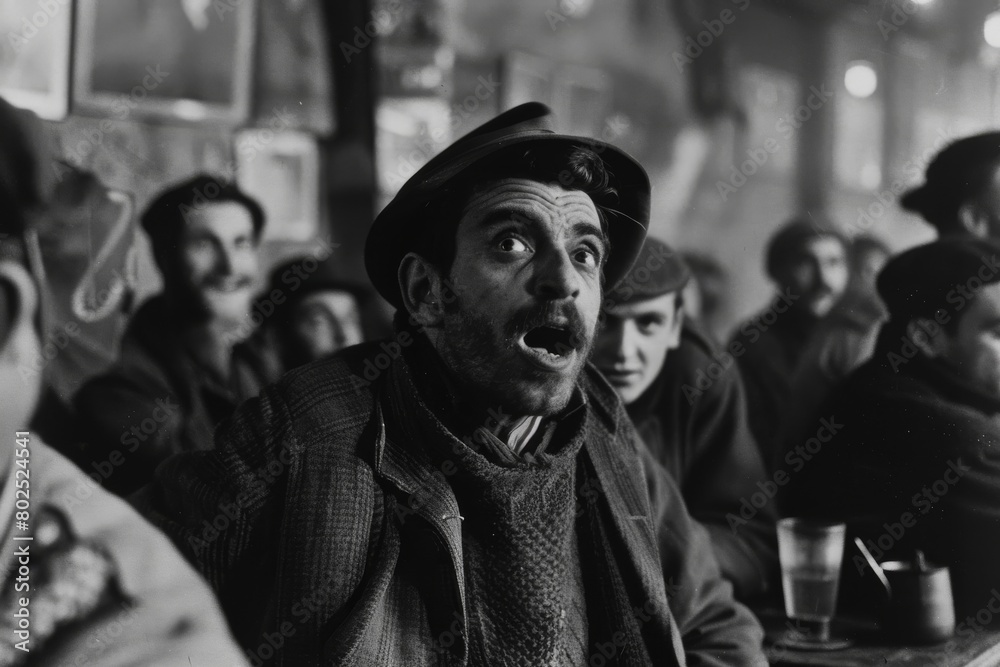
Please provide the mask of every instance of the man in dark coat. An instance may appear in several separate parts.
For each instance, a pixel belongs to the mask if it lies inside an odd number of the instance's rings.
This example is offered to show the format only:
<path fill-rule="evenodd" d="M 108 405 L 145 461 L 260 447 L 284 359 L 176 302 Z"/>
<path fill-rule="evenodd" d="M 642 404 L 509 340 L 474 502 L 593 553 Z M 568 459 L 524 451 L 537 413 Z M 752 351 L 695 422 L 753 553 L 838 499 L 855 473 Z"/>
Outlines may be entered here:
<path fill-rule="evenodd" d="M 814 415 L 848 374 L 871 357 L 880 327 L 886 317 L 885 308 L 877 294 L 876 277 L 893 253 L 881 240 L 868 236 L 859 236 L 852 239 L 849 252 L 850 276 L 845 292 L 827 315 L 817 327 L 796 368 L 791 381 L 791 394 L 794 398 L 794 409 L 785 411 L 778 437 L 779 451 L 783 451 L 791 438 L 796 445 L 816 428 L 813 422 Z M 780 467 L 780 460 L 771 464 Z"/>
<path fill-rule="evenodd" d="M 231 183 L 200 175 L 166 191 L 149 206 L 142 220 L 164 281 L 164 290 L 141 305 L 127 327 L 118 362 L 105 374 L 88 381 L 73 398 L 79 415 L 91 468 L 100 474 L 106 487 L 124 496 L 149 482 L 156 465 L 174 453 L 212 448 L 214 428 L 244 400 L 256 395 L 267 382 L 277 379 L 277 363 L 265 345 L 244 341 L 254 328 L 248 324 L 258 268 L 258 244 L 265 218 L 259 205 Z"/>
<path fill-rule="evenodd" d="M 792 480 L 780 499 L 783 513 L 847 520 L 878 558 L 912 560 L 916 549 L 922 549 L 931 562 L 949 566 L 959 623 L 988 606 L 1000 582 L 1000 395 L 1000 245 L 969 236 L 950 238 L 912 249 L 893 259 L 879 276 L 878 288 L 891 316 L 880 332 L 874 357 L 851 375 L 820 413 L 839 430 L 832 439 L 803 443 L 786 454 Z M 854 560 L 859 572 L 865 572 L 860 556 Z"/>
<path fill-rule="evenodd" d="M 514 108 L 457 141 L 415 174 L 375 220 L 366 245 L 366 268 L 379 293 L 397 307 L 396 338 L 351 348 L 296 370 L 243 406 L 218 432 L 215 451 L 180 455 L 159 468 L 156 482 L 139 500 L 200 566 L 218 592 L 237 636 L 259 658 L 290 665 L 581 665 L 614 659 L 619 665 L 763 665 L 760 628 L 721 578 L 706 532 L 691 520 L 671 479 L 655 462 L 640 458 L 641 447 L 614 391 L 587 362 L 599 314 L 603 281 L 613 285 L 624 275 L 642 245 L 648 220 L 649 182 L 642 168 L 626 154 L 602 142 L 554 134 L 547 107 L 531 103 Z"/>
<path fill-rule="evenodd" d="M 902 207 L 921 216 L 926 222 L 935 228 L 941 237 L 970 234 L 982 238 L 1000 238 L 1000 132 L 988 132 L 958 139 L 939 152 L 927 166 L 924 183 L 902 195 L 900 202 Z"/>
<path fill-rule="evenodd" d="M 780 425 L 787 411 L 794 411 L 791 381 L 802 355 L 821 320 L 830 310 L 844 290 L 848 279 L 846 248 L 843 238 L 830 225 L 798 218 L 784 225 L 771 239 L 766 252 L 766 270 L 778 289 L 769 307 L 741 325 L 733 336 L 729 346 L 738 345 L 745 352 L 736 358 L 746 389 L 750 427 L 769 469 L 775 454 Z"/>
<path fill-rule="evenodd" d="M 733 583 L 737 596 L 745 600 L 761 595 L 776 583 L 777 561 L 773 504 L 760 509 L 750 504 L 750 498 L 768 483 L 759 451 L 749 431 L 743 388 L 731 354 L 722 351 L 685 318 L 682 295 L 691 275 L 682 257 L 666 244 L 650 236 L 628 276 L 606 297 L 603 309 L 604 320 L 595 348 L 593 361 L 620 394 L 635 428 L 653 455 L 679 483 L 686 504 L 693 517 L 707 527 L 724 576 Z M 744 502 L 753 512 L 748 521 L 742 514 Z"/>

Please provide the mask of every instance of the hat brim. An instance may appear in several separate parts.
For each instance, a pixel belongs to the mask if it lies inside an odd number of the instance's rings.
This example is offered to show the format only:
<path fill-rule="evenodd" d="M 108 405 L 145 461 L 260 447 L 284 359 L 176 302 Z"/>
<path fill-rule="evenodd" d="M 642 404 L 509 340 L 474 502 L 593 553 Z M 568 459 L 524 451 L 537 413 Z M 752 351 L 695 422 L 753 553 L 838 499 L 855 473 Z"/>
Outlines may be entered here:
<path fill-rule="evenodd" d="M 515 146 L 555 150 L 568 146 L 582 147 L 594 151 L 603 161 L 618 195 L 618 203 L 614 208 L 604 207 L 607 220 L 607 231 L 611 248 L 604 268 L 605 288 L 612 289 L 630 270 L 642 246 L 648 227 L 650 203 L 650 184 L 647 174 L 640 164 L 626 152 L 600 140 L 559 134 L 535 129 L 518 134 L 508 134 L 453 156 L 444 164 L 422 177 L 419 172 L 406 183 L 396 196 L 373 221 L 365 246 L 365 266 L 375 289 L 396 308 L 404 308 L 398 278 L 398 267 L 405 255 L 413 250 L 415 235 L 427 229 L 420 214 L 439 199 L 441 189 L 471 168 L 482 166 L 498 153 Z"/>

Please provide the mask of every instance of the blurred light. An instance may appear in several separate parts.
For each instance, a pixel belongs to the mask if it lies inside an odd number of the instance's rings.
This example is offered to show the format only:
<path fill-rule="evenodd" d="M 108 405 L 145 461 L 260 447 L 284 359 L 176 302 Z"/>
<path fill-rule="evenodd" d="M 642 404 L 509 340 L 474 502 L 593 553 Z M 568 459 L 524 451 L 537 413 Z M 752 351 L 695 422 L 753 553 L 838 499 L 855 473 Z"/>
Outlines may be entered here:
<path fill-rule="evenodd" d="M 207 110 L 204 104 L 190 100 L 178 100 L 172 103 L 172 109 L 174 114 L 180 118 L 189 121 L 201 121 L 207 117 Z"/>
<path fill-rule="evenodd" d="M 593 7 L 594 0 L 559 0 L 558 6 L 561 12 L 571 18 L 579 19 L 587 15 Z"/>
<path fill-rule="evenodd" d="M 876 71 L 870 63 L 863 61 L 856 61 L 849 64 L 844 77 L 844 85 L 848 92 L 853 96 L 859 98 L 865 98 L 869 97 L 876 91 L 877 87 L 878 79 Z"/>
<path fill-rule="evenodd" d="M 921 6 L 930 4 L 935 0 L 912 0 L 913 3 Z"/>
<path fill-rule="evenodd" d="M 996 11 L 987 16 L 985 21 L 983 30 L 985 41 L 991 46 L 995 48 L 1000 48 L 1000 11 Z"/>

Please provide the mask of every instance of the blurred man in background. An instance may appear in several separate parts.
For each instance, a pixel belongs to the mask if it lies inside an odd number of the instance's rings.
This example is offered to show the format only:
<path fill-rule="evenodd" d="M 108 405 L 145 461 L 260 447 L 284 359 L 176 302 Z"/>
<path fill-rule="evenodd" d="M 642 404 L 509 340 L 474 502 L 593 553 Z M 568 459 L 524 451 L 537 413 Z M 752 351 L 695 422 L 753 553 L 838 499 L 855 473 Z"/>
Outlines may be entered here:
<path fill-rule="evenodd" d="M 779 426 L 787 410 L 795 410 L 791 387 L 792 378 L 804 352 L 823 317 L 829 312 L 845 289 L 848 277 L 847 248 L 843 237 L 828 224 L 802 219 L 794 219 L 780 228 L 772 237 L 766 250 L 766 271 L 778 290 L 774 298 L 766 309 L 740 326 L 734 335 L 730 345 L 738 343 L 746 351 L 737 358 L 746 389 L 751 430 L 763 454 L 765 465 L 770 467 L 777 444 Z"/>
<path fill-rule="evenodd" d="M 904 194 L 900 200 L 903 208 L 918 214 L 935 229 L 941 237 L 970 234 L 980 237 L 1000 238 L 1000 132 L 989 132 L 962 138 L 948 145 L 933 158 L 926 170 L 924 183 Z"/>
<path fill-rule="evenodd" d="M 686 320 L 697 323 L 699 330 L 709 335 L 713 342 L 721 345 L 725 338 L 729 326 L 722 322 L 727 304 L 727 298 L 729 290 L 729 278 L 726 271 L 716 258 L 706 253 L 691 250 L 681 252 L 681 257 L 691 272 L 691 277 L 683 292 L 683 307 Z"/>
<path fill-rule="evenodd" d="M 958 621 L 985 608 L 1000 585 L 1000 428 L 1000 244 L 964 234 L 911 249 L 890 261 L 878 278 L 878 288 L 890 317 L 880 331 L 874 356 L 853 373 L 817 413 L 843 426 L 839 433 L 802 464 L 781 497 L 782 509 L 797 516 L 816 516 L 848 521 L 881 560 L 912 560 L 915 549 L 921 549 L 934 563 L 950 566 Z"/>
<path fill-rule="evenodd" d="M 215 427 L 243 401 L 257 394 L 265 384 L 277 378 L 274 356 L 254 339 L 244 340 L 255 331 L 247 324 L 257 284 L 259 240 L 265 217 L 258 203 L 238 189 L 235 184 L 199 175 L 160 194 L 141 217 L 165 286 L 162 292 L 145 302 L 134 315 L 123 339 L 120 359 L 109 372 L 84 384 L 74 399 L 94 461 L 103 461 L 116 454 L 125 460 L 104 480 L 107 487 L 123 495 L 148 483 L 157 464 L 169 456 L 182 451 L 211 449 Z"/>
<path fill-rule="evenodd" d="M 818 326 L 801 358 L 793 376 L 791 393 L 795 401 L 795 409 L 786 411 L 779 429 L 777 460 L 772 462 L 776 467 L 780 466 L 787 450 L 805 441 L 816 427 L 813 420 L 815 413 L 841 381 L 852 371 L 868 359 L 873 352 L 879 329 L 887 314 L 876 290 L 876 277 L 893 253 L 884 242 L 872 236 L 862 235 L 851 239 L 849 251 L 850 276 L 846 290 L 834 307 Z"/>
<path fill-rule="evenodd" d="M 775 507 L 768 505 L 748 521 L 739 518 L 732 524 L 729 519 L 740 516 L 741 502 L 759 491 L 756 483 L 765 481 L 765 469 L 747 424 L 746 405 L 739 373 L 731 356 L 727 357 L 685 318 L 683 293 L 691 277 L 687 266 L 678 254 L 666 244 L 650 236 L 627 277 L 605 297 L 602 324 L 592 360 L 620 394 L 630 418 L 648 448 L 677 481 L 692 516 L 707 527 L 724 576 L 733 583 L 737 596 L 746 602 L 768 591 L 776 581 Z"/>
<path fill-rule="evenodd" d="M 42 388 L 38 375 L 22 375 L 22 367 L 40 357 L 46 332 L 39 330 L 40 286 L 40 258 L 33 223 L 48 201 L 43 181 L 51 166 L 44 153 L 37 158 L 29 139 L 41 126 L 34 117 L 18 112 L 0 99 L 0 256 L 0 415 L 5 439 L 0 448 L 0 538 L 5 546 L 0 557 L 0 664 L 245 665 L 209 590 L 166 539 L 122 501 L 113 497 L 26 429 Z M 15 511 L 15 497 L 30 499 L 30 509 Z"/>
<path fill-rule="evenodd" d="M 300 258 L 282 264 L 272 271 L 267 298 L 273 299 L 275 294 L 280 294 L 284 302 L 275 306 L 274 314 L 268 318 L 267 325 L 275 341 L 275 346 L 281 358 L 283 371 L 287 371 L 313 361 L 328 357 L 343 348 L 361 343 L 364 339 L 361 315 L 361 288 L 337 278 L 334 269 L 329 261 L 319 264 L 310 273 L 304 266 L 311 258 Z"/>

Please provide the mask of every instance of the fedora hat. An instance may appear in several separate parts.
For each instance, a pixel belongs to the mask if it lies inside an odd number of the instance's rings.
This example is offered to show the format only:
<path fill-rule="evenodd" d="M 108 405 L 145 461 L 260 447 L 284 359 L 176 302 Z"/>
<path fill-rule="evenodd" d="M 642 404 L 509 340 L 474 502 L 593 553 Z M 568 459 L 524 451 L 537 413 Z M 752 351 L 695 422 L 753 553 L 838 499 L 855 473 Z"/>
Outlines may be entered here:
<path fill-rule="evenodd" d="M 901 208 L 918 214 L 938 230 L 939 234 L 962 233 L 964 229 L 958 219 L 958 211 L 962 204 L 988 183 L 996 164 L 1000 163 L 1000 132 L 993 131 L 961 138 L 951 143 L 934 156 L 926 169 L 924 183 L 904 193 L 900 199 Z"/>
<path fill-rule="evenodd" d="M 365 266 L 372 283 L 378 292 L 398 309 L 403 307 L 397 276 L 400 262 L 407 253 L 414 250 L 416 235 L 427 230 L 431 220 L 424 212 L 439 200 L 447 185 L 459 177 L 467 179 L 471 169 L 482 167 L 499 152 L 514 147 L 557 151 L 572 145 L 589 149 L 600 155 L 610 178 L 610 184 L 618 193 L 613 207 L 604 207 L 611 249 L 604 270 L 606 288 L 611 289 L 630 269 L 645 239 L 649 219 L 650 185 L 646 172 L 636 160 L 623 151 L 599 140 L 559 134 L 553 131 L 552 111 L 542 103 L 533 102 L 520 105 L 503 113 L 457 140 L 429 161 L 411 177 L 375 219 L 369 231 L 365 248 Z"/>

